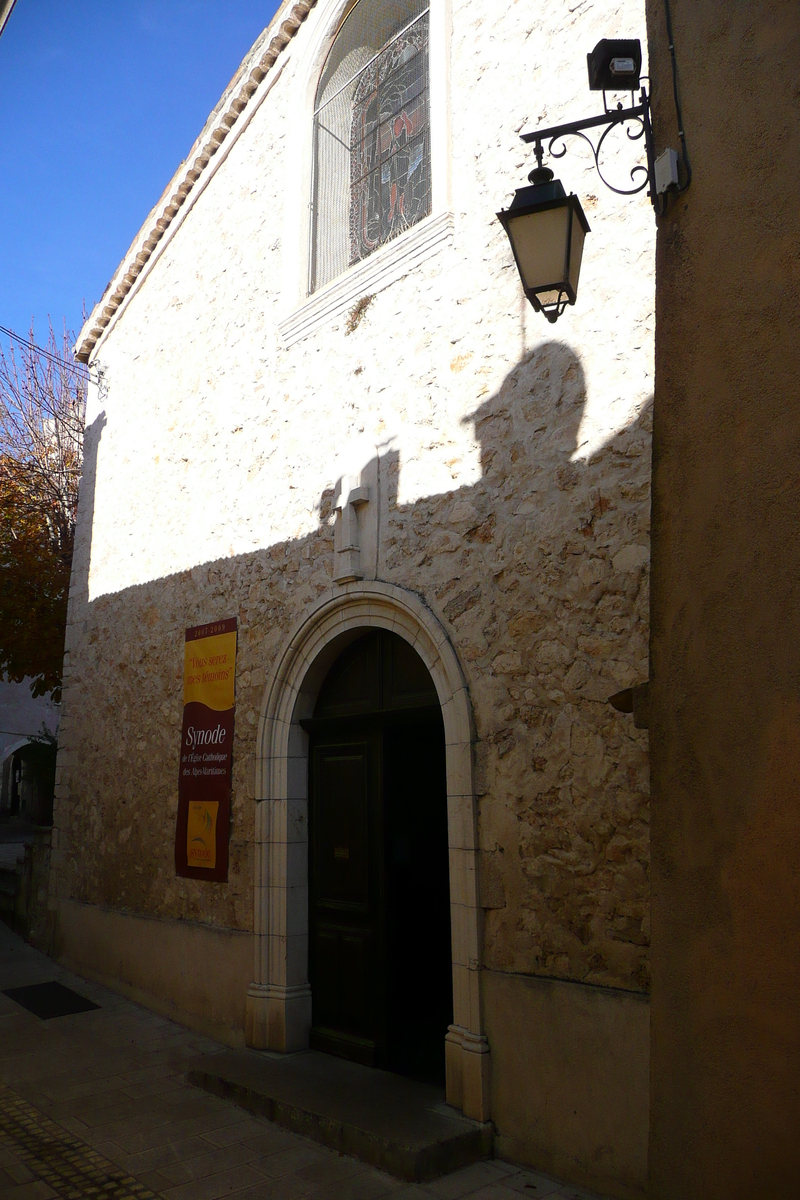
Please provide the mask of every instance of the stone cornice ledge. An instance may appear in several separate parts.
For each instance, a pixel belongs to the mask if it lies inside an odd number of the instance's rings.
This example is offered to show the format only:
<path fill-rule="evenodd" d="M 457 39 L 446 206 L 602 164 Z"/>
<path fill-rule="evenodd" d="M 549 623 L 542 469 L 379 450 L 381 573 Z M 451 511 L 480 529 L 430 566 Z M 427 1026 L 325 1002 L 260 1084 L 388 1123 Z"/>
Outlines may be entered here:
<path fill-rule="evenodd" d="M 451 242 L 454 226 L 453 213 L 444 212 L 428 218 L 378 251 L 356 267 L 352 268 L 281 321 L 278 328 L 283 346 L 287 348 L 313 333 L 323 325 L 341 315 L 363 296 L 379 292 L 404 276 Z"/>
<path fill-rule="evenodd" d="M 276 62 L 318 0 L 285 0 L 272 24 L 257 42 L 242 64 L 211 115 L 187 158 L 173 177 L 158 203 L 151 212 L 81 331 L 74 352 L 79 361 L 87 363 L 97 343 L 135 283 L 159 242 L 214 156 Z"/>

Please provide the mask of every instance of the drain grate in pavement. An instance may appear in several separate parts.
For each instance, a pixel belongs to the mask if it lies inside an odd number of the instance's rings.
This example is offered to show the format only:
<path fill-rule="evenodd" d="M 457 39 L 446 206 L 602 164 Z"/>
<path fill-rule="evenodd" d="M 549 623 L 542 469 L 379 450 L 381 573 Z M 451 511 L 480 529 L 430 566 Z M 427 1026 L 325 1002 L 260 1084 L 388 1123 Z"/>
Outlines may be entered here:
<path fill-rule="evenodd" d="M 101 1007 L 56 981 L 7 989 L 2 993 L 41 1019 L 46 1020 L 53 1018 L 92 1010 Z"/>
<path fill-rule="evenodd" d="M 48 1184 L 64 1200 L 82 1200 L 89 1197 L 93 1200 L 161 1200 L 159 1195 L 117 1167 L 51 1120 L 5 1085 L 0 1084 L 0 1143 L 25 1164 L 28 1169 Z"/>

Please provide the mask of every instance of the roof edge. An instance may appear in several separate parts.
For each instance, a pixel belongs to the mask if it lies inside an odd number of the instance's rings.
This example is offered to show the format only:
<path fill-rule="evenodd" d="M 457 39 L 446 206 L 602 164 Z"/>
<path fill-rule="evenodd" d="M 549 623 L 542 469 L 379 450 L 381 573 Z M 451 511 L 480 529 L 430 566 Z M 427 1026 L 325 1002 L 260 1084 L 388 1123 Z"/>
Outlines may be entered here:
<path fill-rule="evenodd" d="M 76 360 L 87 364 L 95 347 L 185 201 L 240 116 L 316 4 L 318 0 L 284 0 L 272 23 L 255 42 L 209 117 L 186 159 L 182 162 L 137 234 L 100 299 L 83 325 L 74 349 Z"/>
<path fill-rule="evenodd" d="M 8 20 L 15 5 L 16 0 L 0 0 L 0 33 L 1 35 Z"/>

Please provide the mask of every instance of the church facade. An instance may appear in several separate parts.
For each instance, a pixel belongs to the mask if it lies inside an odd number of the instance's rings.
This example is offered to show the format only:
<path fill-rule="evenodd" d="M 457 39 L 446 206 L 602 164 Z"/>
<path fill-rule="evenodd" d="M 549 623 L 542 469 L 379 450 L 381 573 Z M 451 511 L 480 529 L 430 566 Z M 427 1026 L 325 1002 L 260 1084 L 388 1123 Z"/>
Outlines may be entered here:
<path fill-rule="evenodd" d="M 495 1127 L 498 1153 L 621 1196 L 643 1194 L 647 1176 L 649 968 L 648 733 L 608 704 L 609 695 L 647 680 L 654 222 L 648 205 L 600 189 L 590 160 L 572 154 L 560 172 L 590 220 L 578 302 L 552 327 L 527 304 L 497 215 L 530 168 L 519 133 L 586 113 L 585 54 L 603 36 L 643 36 L 643 5 L 626 0 L 600 12 L 558 3 L 496 5 L 487 0 L 288 0 L 247 57 L 80 333 L 77 352 L 93 373 L 68 628 L 49 898 L 49 945 L 64 962 L 230 1044 L 290 1052 L 309 1047 L 444 1082 L 449 1103 Z M 225 871 L 182 870 L 177 852 L 187 630 L 235 628 L 235 710 Z M 625 181 L 630 151 L 610 148 L 610 169 Z"/>

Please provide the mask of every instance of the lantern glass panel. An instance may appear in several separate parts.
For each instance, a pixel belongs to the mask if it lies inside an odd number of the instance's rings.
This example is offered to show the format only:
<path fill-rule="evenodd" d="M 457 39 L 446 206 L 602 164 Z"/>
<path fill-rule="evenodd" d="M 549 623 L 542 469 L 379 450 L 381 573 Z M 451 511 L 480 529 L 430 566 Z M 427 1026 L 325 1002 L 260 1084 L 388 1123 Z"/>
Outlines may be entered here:
<path fill-rule="evenodd" d="M 565 299 L 564 293 L 563 289 L 556 288 L 551 290 L 545 291 L 540 290 L 536 294 L 536 298 L 543 307 L 546 307 L 558 304 Z"/>
<path fill-rule="evenodd" d="M 508 215 L 508 233 L 513 245 L 524 287 L 528 292 L 537 292 L 549 286 L 557 287 L 565 281 L 566 254 L 569 229 L 570 207 L 566 202 L 557 206 L 518 216 Z"/>
<path fill-rule="evenodd" d="M 577 296 L 578 282 L 586 232 L 577 213 L 573 213 L 569 267 L 569 282 L 573 297 Z"/>

